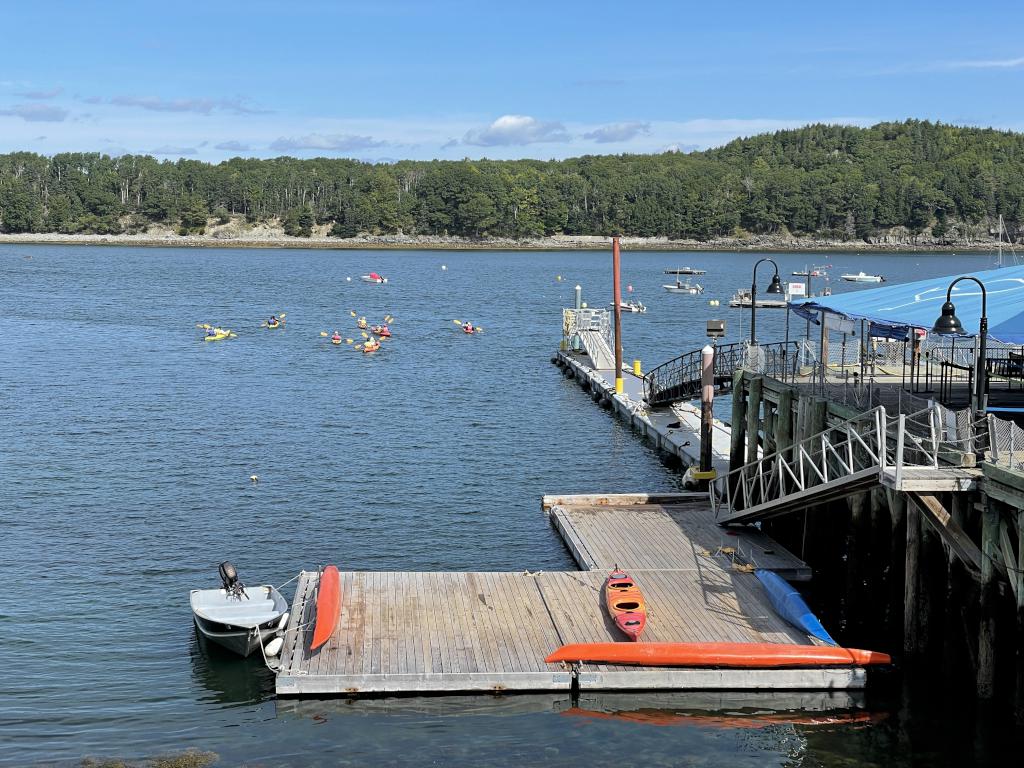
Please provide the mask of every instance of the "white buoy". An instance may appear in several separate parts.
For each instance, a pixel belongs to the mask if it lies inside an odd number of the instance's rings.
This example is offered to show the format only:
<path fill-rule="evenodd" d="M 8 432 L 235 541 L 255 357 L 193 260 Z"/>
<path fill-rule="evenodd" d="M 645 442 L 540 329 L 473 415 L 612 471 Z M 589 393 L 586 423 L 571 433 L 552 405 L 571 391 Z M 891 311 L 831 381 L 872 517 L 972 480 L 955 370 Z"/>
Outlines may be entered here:
<path fill-rule="evenodd" d="M 441 270 L 443 271 L 447 271 L 447 266 L 445 265 L 441 265 Z"/>
<path fill-rule="evenodd" d="M 586 302 L 581 302 L 581 307 L 582 309 L 586 309 L 587 307 L 588 306 Z"/>
<path fill-rule="evenodd" d="M 259 481 L 259 477 L 257 475 L 253 474 L 249 478 L 251 482 L 256 483 Z"/>
<path fill-rule="evenodd" d="M 264 650 L 267 657 L 276 657 L 283 647 L 283 638 L 277 637 L 273 639 L 266 645 Z"/>
<path fill-rule="evenodd" d="M 350 277 L 346 277 L 346 281 L 349 282 L 351 282 L 351 277 L 349 276 Z"/>
<path fill-rule="evenodd" d="M 282 616 L 278 624 L 278 629 L 283 629 L 286 625 L 290 614 L 286 611 Z"/>

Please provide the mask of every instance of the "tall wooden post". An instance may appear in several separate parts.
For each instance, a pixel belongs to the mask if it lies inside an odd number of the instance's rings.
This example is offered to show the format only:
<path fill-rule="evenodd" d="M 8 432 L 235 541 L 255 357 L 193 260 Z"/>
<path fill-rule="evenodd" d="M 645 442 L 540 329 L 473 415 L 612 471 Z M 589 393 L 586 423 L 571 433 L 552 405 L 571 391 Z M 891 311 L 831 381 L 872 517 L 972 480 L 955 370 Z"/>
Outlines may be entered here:
<path fill-rule="evenodd" d="M 732 405 L 730 451 L 730 471 L 737 469 L 744 464 L 744 444 L 746 425 L 746 401 L 744 389 L 744 374 L 742 370 L 736 370 L 733 375 L 732 396 Z"/>
<path fill-rule="evenodd" d="M 714 348 L 709 344 L 702 349 L 702 378 L 701 413 L 700 473 L 709 473 L 712 468 L 712 439 L 714 384 Z"/>
<path fill-rule="evenodd" d="M 747 425 L 746 432 L 747 442 L 746 463 L 752 463 L 758 460 L 760 418 L 760 411 L 763 387 L 763 376 L 757 375 L 752 378 L 750 386 L 749 400 L 747 406 Z"/>
<path fill-rule="evenodd" d="M 614 312 L 615 347 L 615 390 L 617 394 L 622 394 L 624 390 L 624 383 L 622 371 L 623 361 L 622 353 L 621 312 L 620 258 L 619 236 L 614 236 L 612 240 L 613 244 L 613 275 L 614 285 L 613 290 Z"/>
<path fill-rule="evenodd" d="M 995 563 L 999 546 L 999 514 L 994 500 L 987 498 L 982 513 L 982 553 L 979 630 L 978 637 L 978 661 L 977 694 L 980 699 L 990 699 L 994 696 L 995 678 L 995 650 L 997 587 L 997 574 Z"/>
<path fill-rule="evenodd" d="M 912 659 L 917 655 L 920 645 L 918 630 L 918 617 L 919 577 L 921 546 L 921 512 L 915 504 L 906 504 L 906 549 L 904 591 L 904 652 Z"/>

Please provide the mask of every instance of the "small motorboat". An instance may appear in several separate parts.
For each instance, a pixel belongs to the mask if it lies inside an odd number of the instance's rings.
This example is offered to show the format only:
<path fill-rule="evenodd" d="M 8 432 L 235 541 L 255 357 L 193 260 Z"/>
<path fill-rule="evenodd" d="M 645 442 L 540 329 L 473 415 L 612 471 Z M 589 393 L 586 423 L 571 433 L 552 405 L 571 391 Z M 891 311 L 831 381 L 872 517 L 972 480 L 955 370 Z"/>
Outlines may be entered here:
<path fill-rule="evenodd" d="M 627 302 L 620 302 L 621 311 L 626 311 L 634 313 L 645 313 L 647 310 L 646 306 L 641 302 L 637 301 L 631 301 Z M 610 302 L 609 306 L 615 307 L 615 302 Z"/>
<path fill-rule="evenodd" d="M 861 271 L 859 273 L 853 274 L 845 274 L 841 275 L 842 280 L 853 282 L 860 282 L 879 283 L 884 282 L 884 277 L 879 275 L 871 275 Z"/>
<path fill-rule="evenodd" d="M 222 584 L 220 589 L 199 589 L 190 591 L 190 602 L 197 631 L 205 638 L 245 658 L 279 635 L 287 622 L 288 603 L 277 589 L 268 585 L 247 589 L 239 579 L 235 567 L 228 561 L 219 566 Z"/>
<path fill-rule="evenodd" d="M 698 269 L 687 266 L 679 269 L 665 269 L 663 274 L 674 274 L 678 275 L 682 274 L 691 275 L 702 275 L 706 273 L 706 270 Z"/>
<path fill-rule="evenodd" d="M 386 278 L 382 276 L 375 272 L 371 272 L 371 273 L 361 276 L 361 281 L 369 283 L 383 284 L 388 282 Z"/>
<path fill-rule="evenodd" d="M 697 295 L 703 293 L 703 287 L 699 284 L 692 284 L 688 281 L 684 281 L 676 280 L 675 284 L 664 284 L 662 287 L 667 291 L 671 293 L 680 293 L 692 295 Z"/>
<path fill-rule="evenodd" d="M 794 276 L 809 277 L 823 277 L 828 276 L 824 266 L 815 266 L 810 268 L 805 267 L 804 271 L 794 271 L 790 274 Z"/>
<path fill-rule="evenodd" d="M 642 593 L 630 576 L 616 567 L 607 578 L 604 585 L 607 610 L 618 628 L 633 641 L 637 641 L 645 626 L 647 618 L 645 602 Z"/>
<path fill-rule="evenodd" d="M 390 338 L 392 335 L 389 329 L 386 325 L 375 325 L 370 328 L 370 330 L 372 333 L 383 338 Z"/>

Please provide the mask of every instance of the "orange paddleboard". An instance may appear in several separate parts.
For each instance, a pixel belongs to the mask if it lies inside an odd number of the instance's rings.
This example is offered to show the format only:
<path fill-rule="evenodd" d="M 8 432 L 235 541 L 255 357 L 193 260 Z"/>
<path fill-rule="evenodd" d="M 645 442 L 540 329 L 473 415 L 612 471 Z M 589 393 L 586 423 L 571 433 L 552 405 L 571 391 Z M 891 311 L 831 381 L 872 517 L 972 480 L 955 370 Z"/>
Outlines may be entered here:
<path fill-rule="evenodd" d="M 561 647 L 545 659 L 547 663 L 579 661 L 583 662 L 651 666 L 761 668 L 839 666 L 861 666 L 892 663 L 889 654 L 830 646 L 758 643 L 604 643 L 572 644 Z"/>
<path fill-rule="evenodd" d="M 316 604 L 316 616 L 311 650 L 316 650 L 328 640 L 334 632 L 340 613 L 341 600 L 339 572 L 334 565 L 329 565 L 321 573 Z"/>

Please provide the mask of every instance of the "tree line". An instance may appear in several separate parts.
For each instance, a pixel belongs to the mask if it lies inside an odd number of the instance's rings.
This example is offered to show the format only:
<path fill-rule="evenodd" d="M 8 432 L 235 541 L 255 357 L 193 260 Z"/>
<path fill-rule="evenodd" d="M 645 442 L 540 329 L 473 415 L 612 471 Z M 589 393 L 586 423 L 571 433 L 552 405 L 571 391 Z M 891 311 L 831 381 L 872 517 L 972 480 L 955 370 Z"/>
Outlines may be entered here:
<path fill-rule="evenodd" d="M 182 234 L 202 233 L 212 220 L 225 223 L 240 215 L 250 222 L 280 220 L 288 234 L 309 237 L 315 224 L 327 224 L 333 237 L 391 233 L 528 238 L 554 234 L 656 236 L 702 240 L 741 233 L 807 235 L 852 240 L 866 238 L 895 227 L 942 238 L 962 225 L 979 225 L 1002 215 L 1012 233 L 1024 222 L 1024 134 L 911 120 L 869 127 L 815 125 L 742 139 L 705 152 L 580 157 L 557 161 L 517 160 L 407 161 L 374 164 L 347 159 L 317 158 L 232 159 L 216 164 L 191 160 L 159 161 L 150 156 L 65 153 L 45 156 L 23 151 L 0 155 L 0 232 L 142 233 L 152 224 L 171 225 Z"/>

